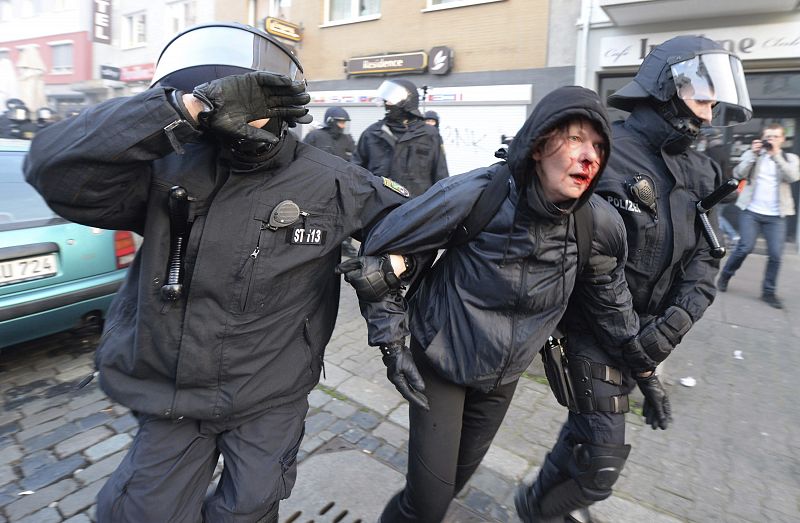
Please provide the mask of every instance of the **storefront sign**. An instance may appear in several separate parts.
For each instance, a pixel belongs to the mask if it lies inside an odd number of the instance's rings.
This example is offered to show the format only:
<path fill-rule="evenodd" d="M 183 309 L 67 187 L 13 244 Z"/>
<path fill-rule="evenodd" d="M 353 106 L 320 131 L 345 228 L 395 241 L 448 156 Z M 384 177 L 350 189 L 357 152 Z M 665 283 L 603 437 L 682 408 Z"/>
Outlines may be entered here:
<path fill-rule="evenodd" d="M 107 44 L 111 44 L 112 14 L 112 0 L 93 0 L 92 25 L 93 25 L 92 34 L 93 42 Z"/>
<path fill-rule="evenodd" d="M 155 68 L 154 64 L 150 63 L 148 64 L 140 64 L 122 67 L 120 74 L 120 81 L 126 82 L 143 81 L 148 81 L 152 79 Z"/>
<path fill-rule="evenodd" d="M 372 56 L 351 58 L 346 63 L 346 73 L 349 75 L 360 75 L 381 74 L 403 72 L 416 72 L 421 73 L 426 70 L 428 62 L 428 55 L 423 51 L 418 52 Z"/>
<path fill-rule="evenodd" d="M 121 77 L 121 68 L 117 67 L 105 65 L 100 65 L 100 75 L 101 79 L 119 81 Z"/>
<path fill-rule="evenodd" d="M 530 104 L 532 99 L 532 89 L 530 84 L 516 84 L 512 85 L 473 86 L 457 87 L 441 87 L 429 88 L 425 96 L 425 102 L 441 105 L 454 104 L 473 105 L 485 103 L 502 104 Z M 349 90 L 347 91 L 321 91 L 311 92 L 311 104 L 340 105 L 373 105 L 381 101 L 375 97 L 375 90 Z"/>
<path fill-rule="evenodd" d="M 302 30 L 299 25 L 286 21 L 271 17 L 267 17 L 265 20 L 265 29 L 267 33 L 283 38 L 294 41 L 300 41 L 302 38 Z"/>
<path fill-rule="evenodd" d="M 452 65 L 453 51 L 449 47 L 443 46 L 438 46 L 431 49 L 429 56 L 430 56 L 429 73 L 436 75 L 443 75 L 451 71 Z"/>
<path fill-rule="evenodd" d="M 709 29 L 698 33 L 714 40 L 731 52 L 735 53 L 744 61 L 751 60 L 796 58 L 800 57 L 800 22 L 782 24 L 770 24 Z M 638 66 L 652 48 L 675 36 L 689 34 L 699 34 L 691 31 L 605 37 L 601 39 L 600 67 Z"/>

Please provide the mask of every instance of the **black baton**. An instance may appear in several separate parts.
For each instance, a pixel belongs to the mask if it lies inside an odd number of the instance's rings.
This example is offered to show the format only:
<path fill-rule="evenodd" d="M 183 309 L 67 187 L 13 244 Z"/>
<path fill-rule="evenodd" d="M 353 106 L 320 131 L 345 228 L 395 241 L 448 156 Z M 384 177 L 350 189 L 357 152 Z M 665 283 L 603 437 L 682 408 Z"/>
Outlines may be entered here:
<path fill-rule="evenodd" d="M 160 293 L 163 300 L 175 301 L 181 298 L 183 291 L 184 262 L 183 256 L 188 233 L 188 194 L 185 188 L 179 186 L 175 186 L 170 189 L 168 203 L 170 227 L 170 252 L 167 270 L 166 284 L 162 286 Z"/>
<path fill-rule="evenodd" d="M 721 246 L 707 215 L 710 209 L 735 190 L 738 186 L 738 180 L 730 179 L 717 188 L 709 195 L 698 202 L 696 206 L 703 230 L 703 233 L 711 249 L 710 253 L 713 258 L 719 259 L 725 256 L 726 250 L 723 246 Z"/>

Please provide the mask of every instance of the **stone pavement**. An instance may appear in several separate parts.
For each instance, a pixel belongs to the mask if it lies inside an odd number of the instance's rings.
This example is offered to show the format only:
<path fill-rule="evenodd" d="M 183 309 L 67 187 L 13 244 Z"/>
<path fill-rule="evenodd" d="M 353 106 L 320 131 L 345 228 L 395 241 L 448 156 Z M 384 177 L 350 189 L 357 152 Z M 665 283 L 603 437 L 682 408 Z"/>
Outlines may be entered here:
<path fill-rule="evenodd" d="M 593 511 L 600 522 L 787 522 L 800 520 L 800 403 L 796 402 L 800 348 L 800 257 L 789 253 L 784 259 L 779 286 L 787 308 L 778 312 L 758 300 L 765 256 L 753 255 L 671 358 L 665 370 L 675 421 L 668 431 L 652 431 L 636 412 L 628 413 L 628 441 L 634 448 L 613 497 L 597 505 Z M 73 386 L 91 370 L 91 356 L 98 336 L 62 334 L 11 348 L 0 356 L 0 523 L 92 522 L 94 496 L 121 458 L 135 433 L 135 421 L 125 408 L 112 404 L 96 386 L 96 381 L 78 392 Z M 384 502 L 403 483 L 408 432 L 407 405 L 387 380 L 377 350 L 365 346 L 366 330 L 349 287 L 344 286 L 336 331 L 327 349 L 324 380 L 311 394 L 305 439 L 301 447 L 298 482 L 290 499 L 282 503 L 281 522 L 374 522 Z M 506 420 L 483 464 L 450 509 L 448 522 L 515 521 L 512 498 L 516 482 L 535 473 L 566 415 L 552 397 L 536 361 L 521 381 Z M 698 384 L 690 388 L 678 384 L 682 377 L 693 377 Z"/>

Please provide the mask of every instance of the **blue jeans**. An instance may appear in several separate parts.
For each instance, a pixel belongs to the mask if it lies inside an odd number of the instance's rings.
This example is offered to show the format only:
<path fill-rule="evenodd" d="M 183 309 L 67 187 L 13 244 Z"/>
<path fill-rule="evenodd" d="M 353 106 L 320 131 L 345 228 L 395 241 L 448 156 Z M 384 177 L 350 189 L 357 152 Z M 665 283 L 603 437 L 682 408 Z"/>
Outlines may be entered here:
<path fill-rule="evenodd" d="M 722 270 L 722 276 L 727 279 L 731 278 L 740 267 L 747 256 L 754 248 L 759 231 L 763 233 L 767 243 L 768 253 L 768 261 L 762 286 L 762 294 L 767 295 L 774 295 L 776 291 L 776 285 L 786 233 L 786 225 L 784 217 L 764 215 L 746 210 L 740 213 L 739 228 L 741 239 Z"/>
<path fill-rule="evenodd" d="M 720 228 L 724 234 L 729 239 L 736 238 L 739 234 L 729 221 L 725 217 L 723 213 L 725 209 L 729 204 L 725 203 L 718 206 L 718 219 Z"/>

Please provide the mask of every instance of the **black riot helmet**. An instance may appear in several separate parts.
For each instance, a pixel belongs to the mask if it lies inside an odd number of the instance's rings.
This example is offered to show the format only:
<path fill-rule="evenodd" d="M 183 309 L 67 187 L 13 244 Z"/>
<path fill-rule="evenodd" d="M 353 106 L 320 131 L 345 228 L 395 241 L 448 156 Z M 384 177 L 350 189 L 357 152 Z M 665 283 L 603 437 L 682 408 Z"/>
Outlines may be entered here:
<path fill-rule="evenodd" d="M 687 135 L 697 136 L 703 121 L 686 105 L 691 101 L 713 105 L 710 122 L 712 127 L 724 127 L 746 122 L 753 115 L 740 59 L 715 42 L 702 36 L 685 35 L 673 38 L 655 47 L 645 58 L 633 80 L 608 97 L 608 105 L 627 111 L 632 111 L 636 104 L 647 101 L 656 107 L 661 115 L 676 129 Z"/>
<path fill-rule="evenodd" d="M 237 23 L 214 22 L 195 26 L 185 30 L 173 38 L 164 48 L 159 56 L 151 86 L 171 87 L 189 93 L 197 86 L 203 83 L 228 76 L 256 71 L 265 71 L 286 76 L 295 81 L 304 81 L 303 69 L 297 57 L 274 37 L 253 27 Z"/>
<path fill-rule="evenodd" d="M 334 121 L 350 121 L 350 117 L 346 110 L 340 107 L 331 107 L 326 110 L 324 117 L 324 121 L 326 125 L 330 125 L 334 123 Z"/>
<path fill-rule="evenodd" d="M 56 114 L 54 110 L 48 107 L 40 107 L 36 112 L 37 122 L 41 124 L 48 124 L 54 122 L 56 118 Z"/>
<path fill-rule="evenodd" d="M 429 120 L 434 120 L 435 122 L 435 127 L 439 127 L 440 122 L 440 118 L 437 112 L 432 110 L 429 110 L 424 113 L 424 117 L 426 121 Z"/>
<path fill-rule="evenodd" d="M 423 114 L 419 111 L 419 96 L 417 88 L 413 82 L 403 79 L 390 79 L 383 82 L 377 89 L 377 97 L 383 100 L 386 105 L 398 108 L 419 118 L 423 118 Z"/>

